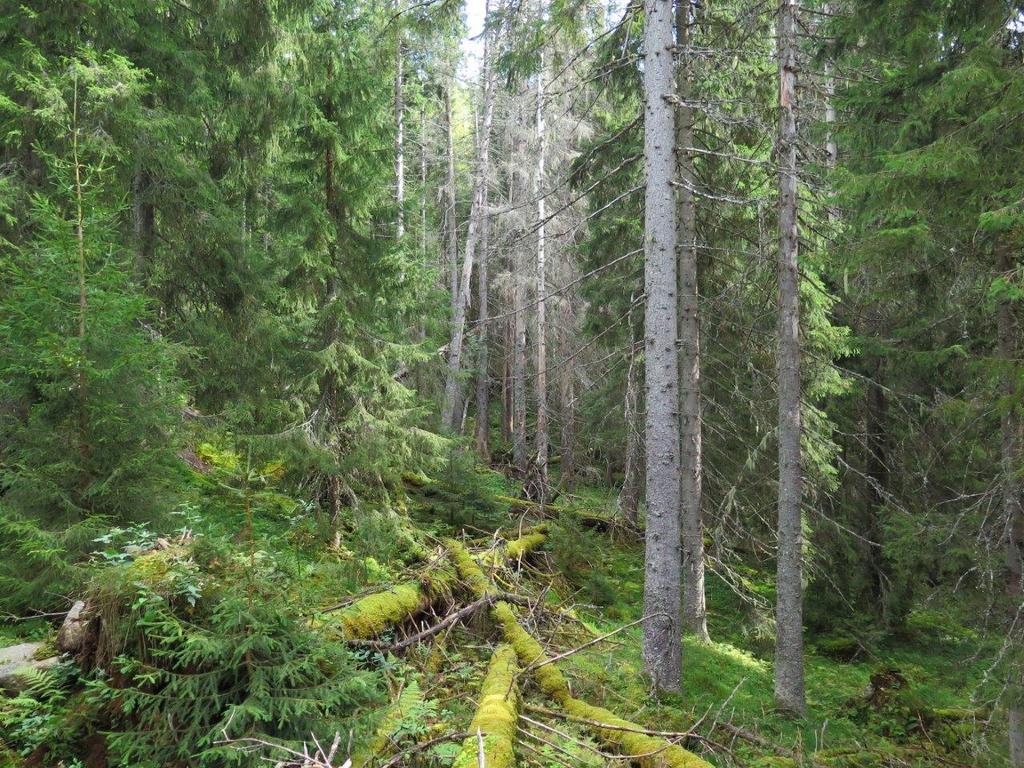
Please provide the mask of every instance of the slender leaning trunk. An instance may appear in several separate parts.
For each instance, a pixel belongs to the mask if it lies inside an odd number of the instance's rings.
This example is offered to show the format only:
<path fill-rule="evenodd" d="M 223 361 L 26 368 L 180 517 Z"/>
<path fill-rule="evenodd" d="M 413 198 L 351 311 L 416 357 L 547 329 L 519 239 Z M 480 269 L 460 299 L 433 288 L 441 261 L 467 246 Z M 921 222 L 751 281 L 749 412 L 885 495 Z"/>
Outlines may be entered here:
<path fill-rule="evenodd" d="M 489 170 L 489 150 L 492 122 L 494 93 L 490 59 L 491 51 L 489 35 L 485 35 L 482 72 L 483 86 L 483 117 L 479 131 L 474 179 L 474 192 L 457 300 L 454 309 L 451 335 L 448 352 L 448 363 L 442 419 L 443 427 L 452 432 L 459 431 L 463 422 L 464 409 L 462 396 L 461 363 L 464 344 L 466 319 L 470 302 L 472 271 L 484 218 L 487 216 L 485 191 Z"/>
<path fill-rule="evenodd" d="M 674 109 L 667 99 L 673 92 L 673 0 L 645 0 L 644 43 L 644 155 L 646 180 L 644 229 L 645 276 L 646 496 L 644 611 L 643 651 L 644 667 L 656 689 L 677 692 L 681 686 L 680 602 L 681 598 L 679 408 L 679 371 L 676 346 L 678 324 L 676 242 L 676 213 L 673 188 L 674 166 Z"/>
<path fill-rule="evenodd" d="M 681 488 L 683 559 L 683 623 L 685 629 L 704 641 L 709 640 L 706 613 L 703 522 L 702 516 L 702 409 L 700 388 L 700 338 L 695 184 L 693 141 L 694 110 L 690 105 L 692 77 L 689 69 L 694 59 L 686 50 L 690 40 L 689 2 L 679 2 L 676 9 L 676 30 L 680 51 L 676 71 L 676 92 L 678 99 L 676 118 L 676 158 L 679 183 L 678 209 L 679 332 Z"/>
<path fill-rule="evenodd" d="M 456 202 L 456 185 L 453 116 L 451 93 L 451 85 L 444 88 L 446 145 L 446 170 L 444 226 L 446 239 L 445 248 L 449 279 L 450 298 L 453 316 L 458 299 L 458 228 Z"/>
<path fill-rule="evenodd" d="M 778 334 L 778 469 L 779 473 L 776 632 L 774 687 L 776 703 L 782 710 L 802 715 L 805 708 L 802 617 L 802 541 L 801 504 L 802 498 L 800 380 L 801 354 L 799 332 L 798 216 L 797 205 L 797 101 L 796 32 L 797 0 L 781 0 L 777 38 L 780 113 L 778 142 L 779 176 Z"/>

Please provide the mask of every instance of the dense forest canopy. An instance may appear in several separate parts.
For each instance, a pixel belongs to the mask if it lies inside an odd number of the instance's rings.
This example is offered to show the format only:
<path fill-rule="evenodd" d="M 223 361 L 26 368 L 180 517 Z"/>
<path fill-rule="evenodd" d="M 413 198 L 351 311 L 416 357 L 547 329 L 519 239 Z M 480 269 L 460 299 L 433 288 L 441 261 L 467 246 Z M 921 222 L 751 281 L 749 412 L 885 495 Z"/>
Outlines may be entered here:
<path fill-rule="evenodd" d="M 386 0 L 0 0 L 0 767 L 300 766 L 307 768 L 442 766 L 829 767 L 1024 766 L 1024 6 L 1017 0 Z"/>

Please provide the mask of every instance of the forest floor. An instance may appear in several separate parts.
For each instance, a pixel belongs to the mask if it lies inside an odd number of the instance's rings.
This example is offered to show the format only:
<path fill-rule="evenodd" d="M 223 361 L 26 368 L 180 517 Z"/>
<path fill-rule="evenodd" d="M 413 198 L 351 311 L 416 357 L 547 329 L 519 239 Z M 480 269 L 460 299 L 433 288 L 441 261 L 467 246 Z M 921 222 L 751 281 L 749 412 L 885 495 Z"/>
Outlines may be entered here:
<path fill-rule="evenodd" d="M 594 520 L 615 518 L 615 497 L 606 488 L 584 487 L 559 498 L 542 547 L 514 566 L 491 572 L 501 588 L 519 599 L 521 620 L 550 656 L 567 653 L 557 661 L 575 697 L 658 732 L 693 732 L 683 744 L 713 764 L 782 768 L 796 766 L 999 766 L 1000 721 L 973 703 L 994 649 L 980 648 L 977 637 L 956 621 L 955 602 L 914 612 L 900 636 L 860 643 L 851 635 L 809 635 L 807 662 L 808 717 L 799 721 L 777 713 L 772 705 L 771 573 L 733 565 L 724 580 L 718 567 L 707 578 L 710 644 L 687 638 L 684 650 L 684 692 L 655 699 L 646 686 L 640 660 L 643 544 L 638 535 L 618 526 L 594 527 Z M 366 508 L 341 540 L 325 546 L 323 532 L 302 515 L 302 506 L 268 486 L 248 496 L 255 539 L 281 563 L 294 610 L 303 616 L 411 578 L 448 537 L 461 537 L 479 553 L 535 521 L 535 509 L 507 502 L 516 490 L 499 472 L 462 464 L 449 475 L 428 482 L 412 477 L 387 508 Z M 460 743 L 444 735 L 467 732 L 499 633 L 482 610 L 422 642 L 393 654 L 359 645 L 364 664 L 382 675 L 392 704 L 377 727 L 378 765 L 451 765 Z M 518 727 L 517 755 L 520 766 L 623 766 L 622 758 L 611 757 L 584 719 L 567 717 L 531 683 L 526 683 Z M 193 497 L 182 506 L 193 536 L 234 537 L 249 523 L 236 495 L 199 473 L 189 473 Z M 51 619 L 0 624 L 0 646 L 53 637 Z M 385 646 L 437 622 L 459 606 L 454 600 L 376 638 Z M 144 550 L 152 531 L 120 531 L 100 560 L 119 561 L 120 553 Z M 25 753 L 24 723 L 0 717 L 0 766 L 6 743 L 11 766 L 16 752 Z M 209 448 L 205 459 L 215 463 L 218 454 Z M 438 738 L 428 750 L 415 746 Z"/>

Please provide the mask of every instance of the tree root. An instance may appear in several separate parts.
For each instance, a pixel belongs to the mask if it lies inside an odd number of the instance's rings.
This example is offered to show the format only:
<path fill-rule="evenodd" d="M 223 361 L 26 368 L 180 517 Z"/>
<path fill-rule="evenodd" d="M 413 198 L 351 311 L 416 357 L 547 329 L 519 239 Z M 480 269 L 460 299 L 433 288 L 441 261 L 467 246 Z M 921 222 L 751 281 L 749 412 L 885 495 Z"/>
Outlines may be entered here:
<path fill-rule="evenodd" d="M 500 645 L 493 654 L 481 690 L 479 705 L 461 750 L 453 763 L 453 768 L 474 768 L 481 764 L 491 768 L 512 768 L 515 763 L 514 749 L 519 707 L 519 696 L 516 681 L 519 670 L 515 650 L 507 645 Z"/>

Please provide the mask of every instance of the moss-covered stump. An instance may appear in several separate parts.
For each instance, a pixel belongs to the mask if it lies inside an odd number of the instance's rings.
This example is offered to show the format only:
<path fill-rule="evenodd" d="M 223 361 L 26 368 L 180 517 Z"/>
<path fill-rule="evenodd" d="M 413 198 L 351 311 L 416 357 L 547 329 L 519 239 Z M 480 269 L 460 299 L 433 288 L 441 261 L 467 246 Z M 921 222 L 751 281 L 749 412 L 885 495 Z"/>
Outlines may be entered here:
<path fill-rule="evenodd" d="M 519 698 L 516 677 L 519 672 L 516 653 L 510 645 L 500 645 L 493 654 L 481 690 L 478 708 L 469 729 L 470 736 L 466 738 L 453 764 L 454 768 L 477 768 L 481 739 L 483 744 L 484 764 L 489 768 L 511 768 L 515 763 L 514 748 L 519 708 Z"/>
<path fill-rule="evenodd" d="M 641 726 L 617 717 L 610 711 L 573 697 L 566 678 L 545 653 L 539 642 L 521 626 L 510 604 L 498 600 L 491 609 L 491 616 L 500 628 L 504 639 L 514 650 L 519 661 L 533 676 L 541 690 L 570 714 L 591 723 L 590 728 L 602 742 L 622 755 L 636 758 L 635 762 L 644 768 L 712 768 L 702 758 L 663 738 L 645 734 Z M 493 591 L 485 574 L 466 549 L 454 542 L 451 548 L 454 563 L 460 577 L 471 589 L 477 597 L 483 597 Z"/>
<path fill-rule="evenodd" d="M 456 571 L 447 563 L 442 563 L 423 573 L 416 579 L 395 586 L 387 590 L 369 595 L 357 600 L 326 619 L 327 624 L 336 623 L 346 640 L 363 640 L 372 638 L 427 609 L 436 602 L 450 597 L 457 585 Z"/>

